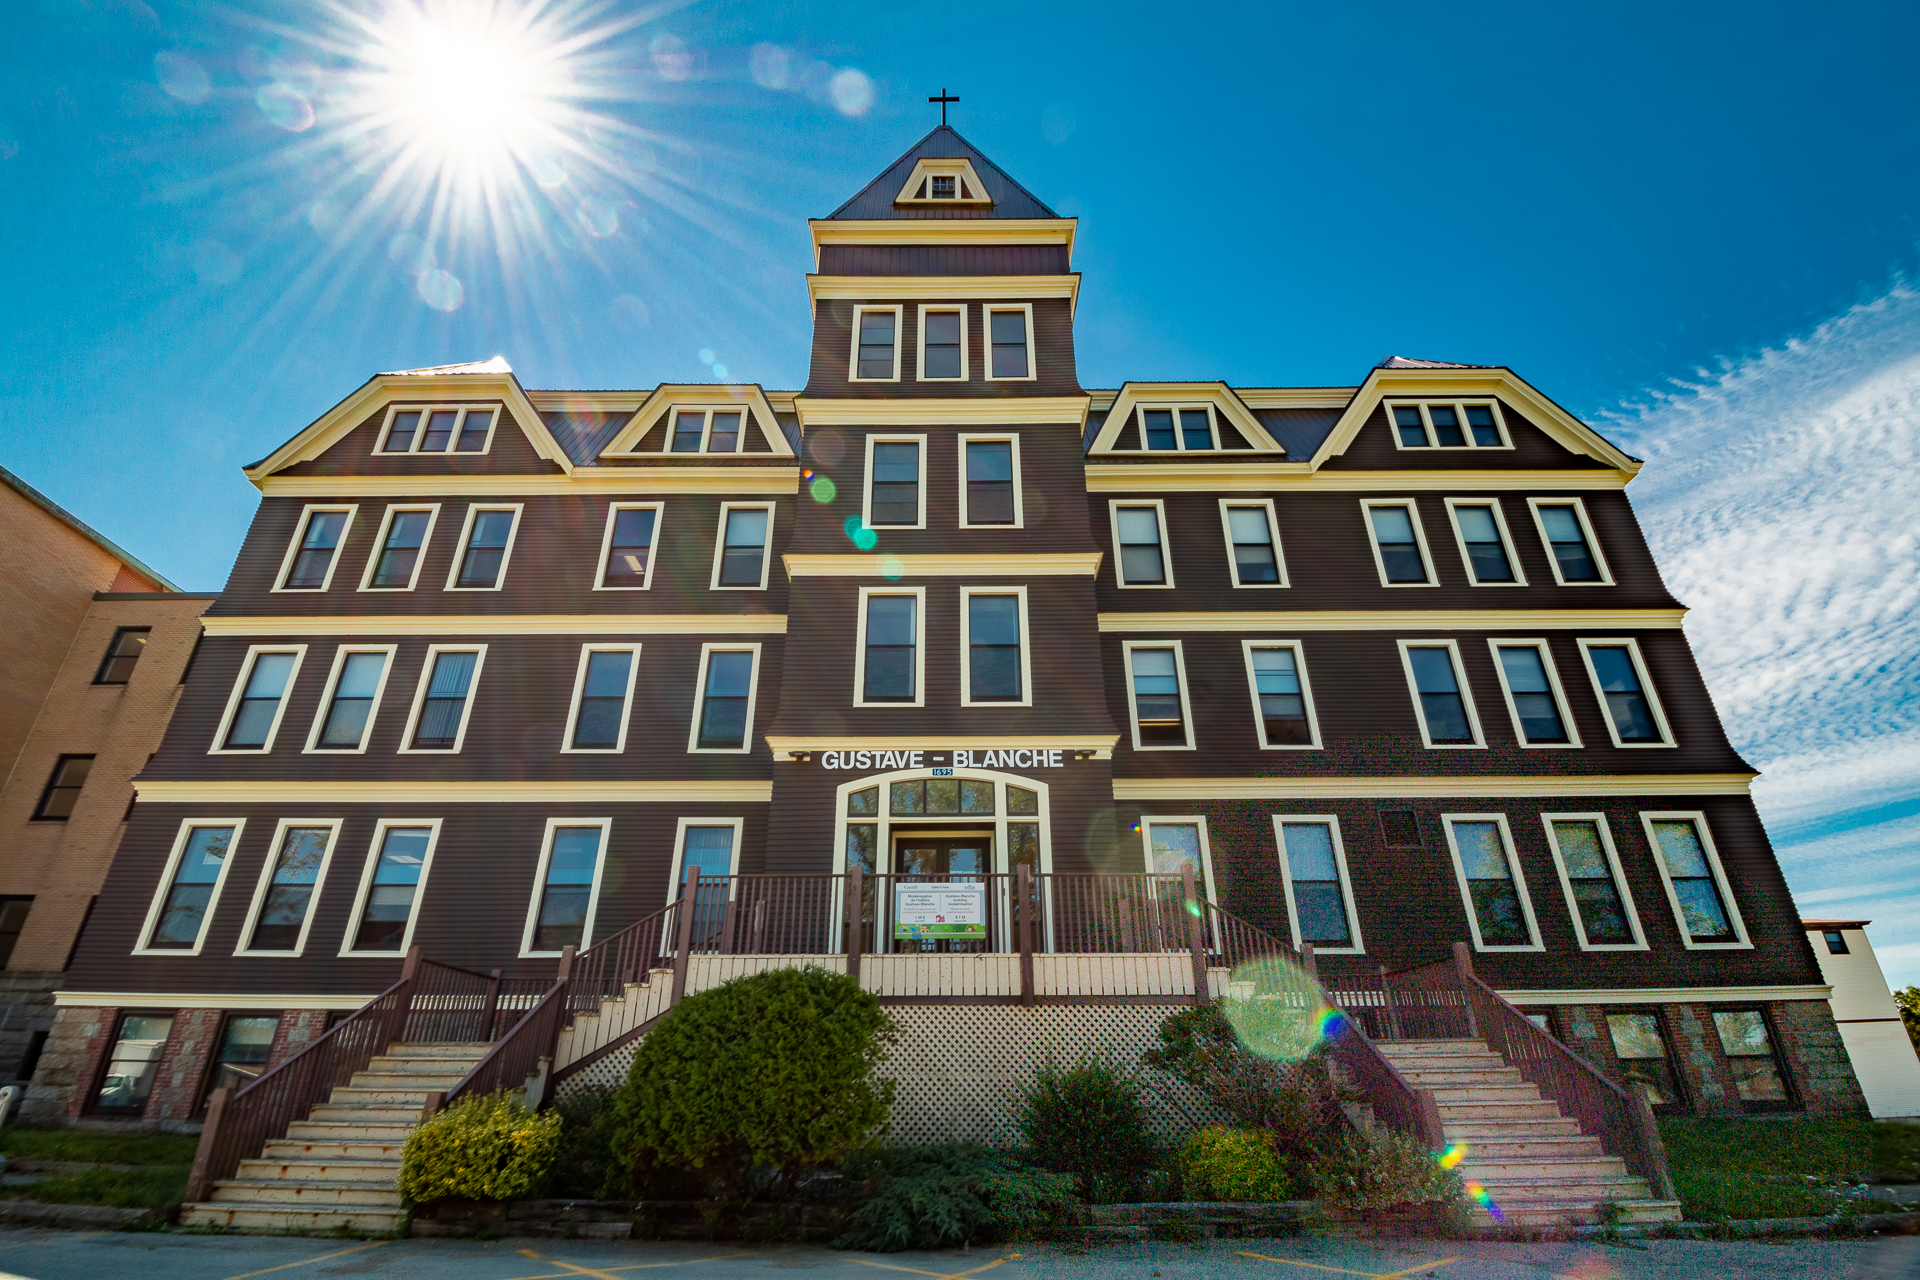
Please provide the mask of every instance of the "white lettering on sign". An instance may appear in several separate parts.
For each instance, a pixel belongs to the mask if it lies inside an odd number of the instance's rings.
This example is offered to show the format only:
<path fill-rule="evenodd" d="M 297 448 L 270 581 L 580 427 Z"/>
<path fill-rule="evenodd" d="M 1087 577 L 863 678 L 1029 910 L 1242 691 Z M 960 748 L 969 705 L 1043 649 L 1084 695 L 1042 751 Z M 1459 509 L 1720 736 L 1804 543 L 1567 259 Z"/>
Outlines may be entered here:
<path fill-rule="evenodd" d="M 927 768 L 930 754 L 937 776 L 947 776 L 952 770 L 941 767 L 950 753 L 952 768 L 1022 770 L 1063 767 L 1067 754 L 1064 749 L 1023 748 L 999 750 L 960 750 L 932 753 L 926 749 L 877 751 L 871 750 L 825 751 L 819 757 L 823 767 L 830 770 L 850 770 L 876 772 Z"/>

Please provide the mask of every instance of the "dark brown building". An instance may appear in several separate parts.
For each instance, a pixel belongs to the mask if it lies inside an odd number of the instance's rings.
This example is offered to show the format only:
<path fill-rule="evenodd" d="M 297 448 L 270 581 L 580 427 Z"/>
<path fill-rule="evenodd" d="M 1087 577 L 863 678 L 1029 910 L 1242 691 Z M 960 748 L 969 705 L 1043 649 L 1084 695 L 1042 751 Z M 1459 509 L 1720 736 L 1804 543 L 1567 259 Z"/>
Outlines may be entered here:
<path fill-rule="evenodd" d="M 187 1123 L 213 1082 L 244 1077 L 393 982 L 408 945 L 453 965 L 531 973 L 661 907 L 696 866 L 706 873 L 1105 871 L 1193 868 L 1210 897 L 1278 937 L 1315 945 L 1324 977 L 1429 963 L 1464 939 L 1490 982 L 1663 1105 L 1712 1111 L 1859 1106 L 1821 978 L 1748 792 L 1754 771 L 1729 746 L 1624 490 L 1641 465 L 1507 368 L 1388 359 L 1354 386 L 1291 388 L 1141 382 L 1089 392 L 1074 366 L 1075 229 L 943 125 L 830 217 L 813 222 L 813 363 L 805 390 L 670 385 L 630 392 L 526 391 L 501 362 L 378 375 L 247 472 L 264 496 L 160 755 L 139 775 L 140 804 L 62 1000 L 60 1035 L 91 1048 L 68 1079 L 40 1081 L 67 1109 Z"/>

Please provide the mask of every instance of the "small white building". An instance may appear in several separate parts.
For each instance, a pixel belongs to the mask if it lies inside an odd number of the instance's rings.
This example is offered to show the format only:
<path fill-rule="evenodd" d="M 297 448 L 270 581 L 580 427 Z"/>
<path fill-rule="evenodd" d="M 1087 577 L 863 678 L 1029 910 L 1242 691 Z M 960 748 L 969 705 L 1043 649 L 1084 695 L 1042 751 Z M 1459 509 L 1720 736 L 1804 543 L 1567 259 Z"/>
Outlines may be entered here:
<path fill-rule="evenodd" d="M 1868 920 L 1802 920 L 1826 982 L 1832 986 L 1831 1010 L 1874 1118 L 1920 1117 L 1920 1062 L 1865 931 Z"/>

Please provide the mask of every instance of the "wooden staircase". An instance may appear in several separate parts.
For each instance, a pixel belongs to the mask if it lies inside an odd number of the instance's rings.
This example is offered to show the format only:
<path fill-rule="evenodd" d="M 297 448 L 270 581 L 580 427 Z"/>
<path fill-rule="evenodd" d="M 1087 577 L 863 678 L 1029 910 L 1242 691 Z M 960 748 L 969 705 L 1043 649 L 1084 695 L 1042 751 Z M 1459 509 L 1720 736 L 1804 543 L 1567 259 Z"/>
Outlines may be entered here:
<path fill-rule="evenodd" d="M 1475 1039 L 1377 1041 L 1377 1047 L 1413 1087 L 1432 1091 L 1446 1142 L 1465 1151 L 1455 1168 L 1470 1183 L 1482 1188 L 1499 1215 L 1480 1202 L 1472 1208 L 1476 1220 L 1516 1226 L 1552 1226 L 1601 1222 L 1611 1204 L 1617 1223 L 1669 1223 L 1680 1219 L 1680 1202 L 1654 1198 L 1645 1179 L 1629 1173 L 1623 1159 L 1605 1153 L 1598 1137 L 1583 1134 L 1579 1124 L 1482 1041 Z"/>
<path fill-rule="evenodd" d="M 214 1182 L 210 1200 L 183 1205 L 179 1219 L 182 1226 L 208 1226 L 260 1232 L 343 1231 L 377 1234 L 396 1231 L 406 1216 L 396 1184 L 406 1135 L 423 1119 L 429 1095 L 453 1088 L 492 1047 L 489 1043 L 395 1044 L 351 1077 L 350 1085 L 333 1089 L 328 1100 L 312 1107 L 308 1120 L 290 1123 L 287 1138 L 268 1140 L 260 1157 L 242 1161 L 235 1177 Z"/>

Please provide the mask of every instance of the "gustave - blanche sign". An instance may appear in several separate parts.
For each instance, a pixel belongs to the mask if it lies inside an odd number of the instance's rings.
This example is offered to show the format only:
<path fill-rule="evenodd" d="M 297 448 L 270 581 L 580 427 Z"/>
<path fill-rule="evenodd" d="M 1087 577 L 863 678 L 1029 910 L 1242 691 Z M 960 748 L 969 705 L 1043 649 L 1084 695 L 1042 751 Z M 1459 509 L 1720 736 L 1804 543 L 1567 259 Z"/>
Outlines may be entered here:
<path fill-rule="evenodd" d="M 827 751 L 820 754 L 821 765 L 828 770 L 882 771 L 933 767 L 991 769 L 1063 768 L 1068 752 L 1064 749 L 1022 748 L 1018 749 L 933 751 L 928 749 Z"/>

